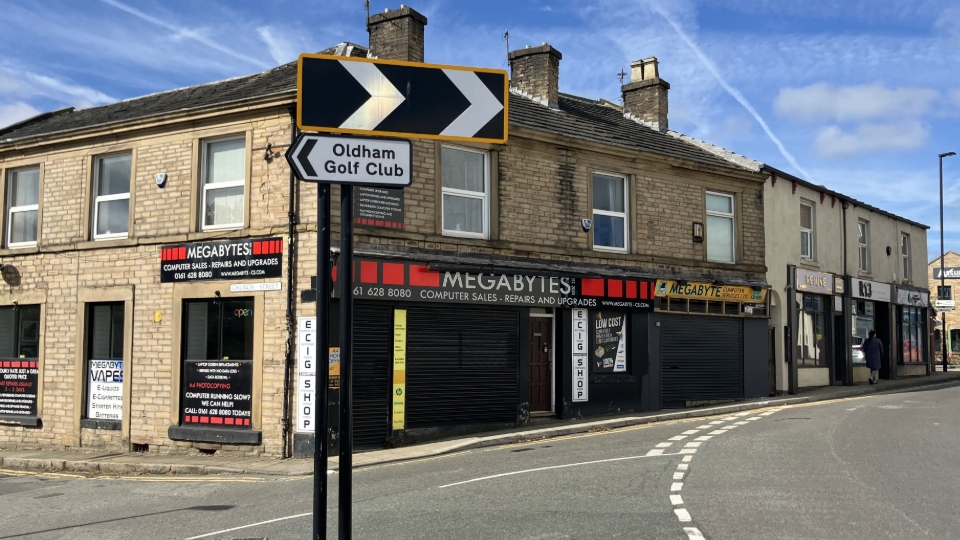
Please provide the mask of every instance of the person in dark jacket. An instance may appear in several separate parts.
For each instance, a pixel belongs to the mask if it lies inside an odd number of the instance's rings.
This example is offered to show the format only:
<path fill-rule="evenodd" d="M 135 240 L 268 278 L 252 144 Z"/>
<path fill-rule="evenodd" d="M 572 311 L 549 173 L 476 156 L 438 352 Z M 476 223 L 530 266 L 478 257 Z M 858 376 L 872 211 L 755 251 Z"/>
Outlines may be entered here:
<path fill-rule="evenodd" d="M 881 359 L 884 353 L 882 342 L 876 336 L 876 331 L 870 330 L 868 339 L 862 344 L 862 349 L 864 353 L 866 364 L 871 371 L 869 382 L 872 385 L 878 383 L 878 374 L 881 363 Z"/>

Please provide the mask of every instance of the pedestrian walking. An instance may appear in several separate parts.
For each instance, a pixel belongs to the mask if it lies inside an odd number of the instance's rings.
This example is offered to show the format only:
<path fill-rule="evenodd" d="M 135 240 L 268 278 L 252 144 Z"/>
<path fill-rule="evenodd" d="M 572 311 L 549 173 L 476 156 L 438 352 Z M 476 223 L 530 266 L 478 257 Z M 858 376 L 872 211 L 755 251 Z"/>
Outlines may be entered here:
<path fill-rule="evenodd" d="M 870 374 L 869 382 L 871 385 L 879 383 L 878 376 L 881 363 L 881 359 L 884 353 L 882 342 L 876 336 L 876 332 L 871 330 L 867 339 L 862 345 L 862 349 L 864 354 L 867 367 L 871 370 Z"/>

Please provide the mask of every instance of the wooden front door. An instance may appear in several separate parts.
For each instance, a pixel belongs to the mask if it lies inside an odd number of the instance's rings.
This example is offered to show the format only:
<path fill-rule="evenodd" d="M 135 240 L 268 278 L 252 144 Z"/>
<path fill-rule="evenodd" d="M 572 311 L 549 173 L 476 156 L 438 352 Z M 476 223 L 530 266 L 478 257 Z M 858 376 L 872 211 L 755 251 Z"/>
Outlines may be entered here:
<path fill-rule="evenodd" d="M 549 317 L 531 317 L 530 358 L 530 412 L 536 412 L 551 411 L 551 386 L 552 368 L 551 361 L 553 341 L 552 336 L 552 327 L 553 319 Z"/>

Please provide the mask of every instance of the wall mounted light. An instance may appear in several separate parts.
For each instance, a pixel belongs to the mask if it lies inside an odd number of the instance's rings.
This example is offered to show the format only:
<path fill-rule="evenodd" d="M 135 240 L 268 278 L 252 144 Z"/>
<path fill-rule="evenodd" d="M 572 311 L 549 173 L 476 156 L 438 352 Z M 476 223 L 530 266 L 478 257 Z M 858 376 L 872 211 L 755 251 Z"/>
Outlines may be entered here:
<path fill-rule="evenodd" d="M 692 230 L 693 242 L 698 243 L 703 243 L 703 224 L 700 222 L 693 222 L 692 226 Z"/>

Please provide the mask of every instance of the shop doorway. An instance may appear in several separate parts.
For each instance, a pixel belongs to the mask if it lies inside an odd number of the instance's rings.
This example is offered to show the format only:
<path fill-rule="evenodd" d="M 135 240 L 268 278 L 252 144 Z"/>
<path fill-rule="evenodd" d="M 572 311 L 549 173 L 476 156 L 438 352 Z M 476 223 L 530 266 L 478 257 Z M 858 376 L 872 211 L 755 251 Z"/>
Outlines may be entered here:
<path fill-rule="evenodd" d="M 553 315 L 536 314 L 532 312 L 530 319 L 530 413 L 552 411 L 552 389 L 553 323 Z"/>

